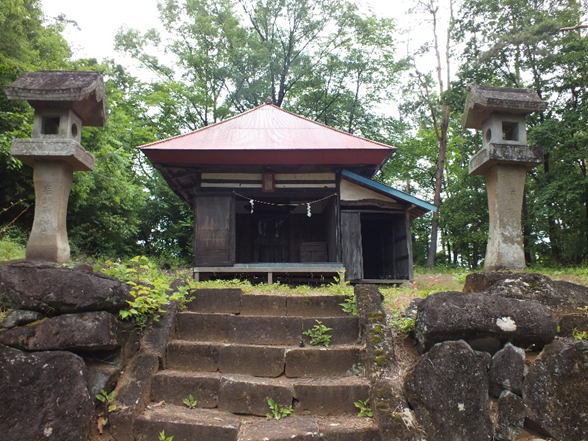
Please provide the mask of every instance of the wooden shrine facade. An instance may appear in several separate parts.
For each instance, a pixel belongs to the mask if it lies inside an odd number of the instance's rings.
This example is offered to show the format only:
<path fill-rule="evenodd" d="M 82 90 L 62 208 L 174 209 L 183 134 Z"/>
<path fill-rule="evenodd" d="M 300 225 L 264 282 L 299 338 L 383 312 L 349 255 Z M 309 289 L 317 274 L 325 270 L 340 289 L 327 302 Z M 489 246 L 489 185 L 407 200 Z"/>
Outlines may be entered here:
<path fill-rule="evenodd" d="M 394 149 L 374 142 L 366 147 L 366 140 L 346 134 L 286 112 L 269 103 L 230 120 L 186 135 L 192 140 L 179 139 L 174 146 L 174 138 L 141 148 L 160 171 L 173 190 L 191 205 L 194 211 L 194 263 L 196 275 L 236 276 L 250 274 L 267 274 L 269 283 L 278 274 L 298 275 L 331 276 L 344 271 L 346 280 L 354 282 L 381 282 L 396 283 L 413 278 L 410 220 L 434 209 L 433 205 L 370 179 Z M 275 137 L 271 146 L 251 148 L 257 141 L 250 131 L 256 129 L 262 143 L 267 143 L 267 136 Z M 331 146 L 323 140 L 327 137 L 343 137 Z M 286 145 L 293 137 L 300 143 L 299 147 Z M 361 146 L 341 145 L 358 141 L 363 142 Z M 211 130 L 204 138 L 197 135 L 206 130 Z M 270 134 L 263 129 L 276 127 Z M 235 142 L 244 144 L 241 150 Z"/>

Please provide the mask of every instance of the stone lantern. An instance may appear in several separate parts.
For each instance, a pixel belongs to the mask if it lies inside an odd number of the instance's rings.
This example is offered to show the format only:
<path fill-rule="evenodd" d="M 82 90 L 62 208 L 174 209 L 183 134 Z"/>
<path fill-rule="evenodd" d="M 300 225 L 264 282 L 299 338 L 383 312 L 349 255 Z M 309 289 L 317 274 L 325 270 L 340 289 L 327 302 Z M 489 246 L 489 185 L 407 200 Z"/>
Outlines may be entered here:
<path fill-rule="evenodd" d="M 485 272 L 501 270 L 524 270 L 525 264 L 521 219 L 526 173 L 543 162 L 543 153 L 541 147 L 527 146 L 526 125 L 526 115 L 546 109 L 547 104 L 539 98 L 536 92 L 528 89 L 513 89 L 473 85 L 468 88 L 468 94 L 463 119 L 463 127 L 482 130 L 483 146 L 471 159 L 469 165 L 469 175 L 485 175 L 488 196 L 490 221 L 489 236 L 484 268 Z"/>
<path fill-rule="evenodd" d="M 93 72 L 41 71 L 24 74 L 16 81 L 4 87 L 7 97 L 13 100 L 27 100 L 35 110 L 33 124 L 32 139 L 13 139 L 11 146 L 11 154 L 33 168 L 33 176 L 35 192 L 35 210 L 33 226 L 26 249 L 26 259 L 65 263 L 69 262 L 70 250 L 67 236 L 66 221 L 68 198 L 72 187 L 73 171 L 93 171 L 95 158 L 80 145 L 82 125 L 95 126 L 104 126 L 106 119 L 106 109 L 104 97 L 104 84 L 101 74 Z"/>

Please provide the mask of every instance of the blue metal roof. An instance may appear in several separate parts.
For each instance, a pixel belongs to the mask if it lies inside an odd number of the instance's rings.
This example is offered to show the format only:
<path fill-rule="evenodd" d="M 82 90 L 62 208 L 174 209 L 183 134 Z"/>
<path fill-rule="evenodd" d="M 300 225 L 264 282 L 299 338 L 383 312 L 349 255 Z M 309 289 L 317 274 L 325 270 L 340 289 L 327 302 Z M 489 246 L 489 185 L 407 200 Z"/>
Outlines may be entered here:
<path fill-rule="evenodd" d="M 340 173 L 345 177 L 378 192 L 409 203 L 428 211 L 437 211 L 437 207 L 432 204 L 413 196 L 371 179 L 366 178 L 345 169 Z"/>

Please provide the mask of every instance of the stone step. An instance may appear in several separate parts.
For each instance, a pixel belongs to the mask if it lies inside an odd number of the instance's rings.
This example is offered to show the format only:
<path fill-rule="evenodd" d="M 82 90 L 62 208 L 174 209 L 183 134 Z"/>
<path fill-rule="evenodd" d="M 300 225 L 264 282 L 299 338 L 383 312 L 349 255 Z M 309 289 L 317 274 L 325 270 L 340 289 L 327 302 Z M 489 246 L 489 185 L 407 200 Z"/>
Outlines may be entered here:
<path fill-rule="evenodd" d="M 333 329 L 328 333 L 332 335 L 330 345 L 337 345 L 354 344 L 358 342 L 359 336 L 358 318 L 350 316 L 338 317 L 326 317 L 316 316 L 312 318 L 297 316 L 253 316 L 226 314 L 183 312 L 177 315 L 176 328 L 176 338 L 182 340 L 190 340 L 206 342 L 223 342 L 245 344 L 270 345 L 299 345 L 302 340 L 308 346 L 310 338 L 301 333 L 317 325 L 316 320 L 321 321 L 324 325 Z"/>
<path fill-rule="evenodd" d="M 295 379 L 283 377 L 275 378 L 261 378 L 242 375 L 229 375 L 218 373 L 190 373 L 182 371 L 165 370 L 156 374 L 153 378 L 151 390 L 151 401 L 180 405 L 190 394 L 195 398 L 198 408 L 212 408 L 216 407 L 220 410 L 235 414 L 264 416 L 270 411 L 267 402 L 270 397 L 283 406 L 294 406 L 295 411 L 301 415 L 326 415 L 357 414 L 357 409 L 354 405 L 355 401 L 368 399 L 369 393 L 369 381 L 363 377 L 348 377 L 308 379 Z"/>
<path fill-rule="evenodd" d="M 296 416 L 274 420 L 264 420 L 243 424 L 237 441 L 258 441 L 262 440 L 275 441 L 307 440 L 314 441 L 320 440 L 331 441 L 380 441 L 381 439 L 377 426 L 373 419 L 347 416 L 343 419 L 337 419 L 326 417 Z"/>
<path fill-rule="evenodd" d="M 377 427 L 373 419 L 347 416 L 343 419 L 328 417 L 294 416 L 277 420 L 254 417 L 245 417 L 228 414 L 212 409 L 192 409 L 171 405 L 151 406 L 135 422 L 135 441 L 150 441 L 158 439 L 158 435 L 163 429 L 167 438 L 173 436 L 174 441 L 193 441 L 197 440 L 208 441 L 307 441 L 381 441 Z"/>
<path fill-rule="evenodd" d="M 208 441 L 237 441 L 239 432 L 243 419 L 236 416 L 215 410 L 188 409 L 184 407 L 168 405 L 150 406 L 135 420 L 134 435 L 134 441 L 153 441 L 159 439 L 159 434 L 164 430 L 166 438 L 173 436 L 173 441 L 193 441 L 197 440 Z"/>
<path fill-rule="evenodd" d="M 239 344 L 199 342 L 178 340 L 174 340 L 167 345 L 167 369 L 206 372 L 219 372 L 229 374 L 242 374 L 260 377 L 277 377 L 284 374 L 288 377 L 315 377 L 324 376 L 331 377 L 363 374 L 363 349 L 357 345 L 340 345 L 327 348 L 310 346 L 306 347 L 249 345 Z"/>
<path fill-rule="evenodd" d="M 345 302 L 347 296 L 341 295 L 297 295 L 245 294 L 239 289 L 198 289 L 193 292 L 194 300 L 188 304 L 188 310 L 192 312 L 237 314 L 246 315 L 262 316 L 331 317 L 342 317 L 347 315 L 342 309 L 341 303 Z"/>

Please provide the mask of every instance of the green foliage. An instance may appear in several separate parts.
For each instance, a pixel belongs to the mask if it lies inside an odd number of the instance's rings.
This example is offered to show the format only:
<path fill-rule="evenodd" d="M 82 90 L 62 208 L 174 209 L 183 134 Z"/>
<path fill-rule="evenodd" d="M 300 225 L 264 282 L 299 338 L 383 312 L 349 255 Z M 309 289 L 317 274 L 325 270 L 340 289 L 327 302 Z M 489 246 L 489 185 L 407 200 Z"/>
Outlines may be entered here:
<path fill-rule="evenodd" d="M 389 86 L 395 82 L 399 68 L 394 59 L 393 21 L 361 12 L 355 4 L 346 0 L 270 0 L 263 2 L 245 0 L 236 4 L 227 0 L 199 0 L 183 1 L 167 0 L 160 3 L 160 17 L 163 25 L 172 38 L 165 51 L 175 56 L 175 66 L 164 65 L 157 56 L 161 51 L 162 37 L 152 29 L 142 34 L 136 30 L 125 30 L 116 36 L 116 48 L 136 59 L 146 68 L 157 73 L 161 80 L 150 85 L 147 99 L 152 105 L 152 118 L 171 135 L 205 126 L 262 104 L 269 94 L 274 104 L 337 128 L 354 133 L 368 132 L 383 141 L 386 124 L 373 110 L 389 96 Z M 181 77 L 174 74 L 180 69 Z"/>
<path fill-rule="evenodd" d="M 163 429 L 159 434 L 158 441 L 173 441 L 174 436 L 172 436 L 166 437 L 165 431 Z"/>
<path fill-rule="evenodd" d="M 117 407 L 114 403 L 115 399 L 115 392 L 114 390 L 109 393 L 106 390 L 102 389 L 99 394 L 96 395 L 96 398 L 106 406 L 106 410 L 109 412 L 115 411 Z"/>
<path fill-rule="evenodd" d="M 278 405 L 272 398 L 268 398 L 267 402 L 270 410 L 270 412 L 266 414 L 267 419 L 275 419 L 277 420 L 294 415 L 294 410 L 291 405 L 285 406 Z"/>
<path fill-rule="evenodd" d="M 588 339 L 588 330 L 582 331 L 580 331 L 576 328 L 574 328 L 572 334 L 573 338 L 577 340 L 584 340 Z"/>
<path fill-rule="evenodd" d="M 188 397 L 183 400 L 184 405 L 185 405 L 190 409 L 195 409 L 197 406 L 197 400 L 195 400 L 193 396 L 190 394 Z"/>
<path fill-rule="evenodd" d="M 16 80 L 23 72 L 67 68 L 71 50 L 61 34 L 63 23 L 48 23 L 44 20 L 40 0 L 10 0 L 0 2 L 0 176 L 0 234 L 3 240 L 7 238 L 4 234 L 12 235 L 12 230 L 23 231 L 30 231 L 33 218 L 33 210 L 29 209 L 35 200 L 32 182 L 32 168 L 25 166 L 10 154 L 10 142 L 16 138 L 28 138 L 31 134 L 33 110 L 24 100 L 8 100 L 4 91 L 5 85 Z"/>
<path fill-rule="evenodd" d="M 24 259 L 25 255 L 25 248 L 22 244 L 15 242 L 11 240 L 0 239 L 0 262 L 5 261 Z"/>
<path fill-rule="evenodd" d="M 415 327 L 415 322 L 413 318 L 408 317 L 404 316 L 400 311 L 396 311 L 391 318 L 390 325 L 395 329 L 401 333 L 406 337 L 408 337 Z"/>
<path fill-rule="evenodd" d="M 356 297 L 354 293 L 350 293 L 352 294 L 348 294 L 346 300 L 342 303 L 339 305 L 342 306 L 343 311 L 353 316 L 357 316 L 358 312 L 357 308 Z"/>
<path fill-rule="evenodd" d="M 115 399 L 115 394 L 114 390 L 109 393 L 106 390 L 102 389 L 99 394 L 96 395 L 96 397 L 99 401 L 103 403 L 103 407 L 101 411 L 101 414 L 98 419 L 98 429 L 101 434 L 103 427 L 107 425 L 109 420 L 108 416 L 110 412 L 116 411 L 117 407 L 114 403 Z"/>
<path fill-rule="evenodd" d="M 107 260 L 103 266 L 98 266 L 94 269 L 123 281 L 132 287 L 130 293 L 134 300 L 128 301 L 129 307 L 118 312 L 120 318 L 134 320 L 136 325 L 141 328 L 145 327 L 149 320 L 158 321 L 160 314 L 164 312 L 163 307 L 171 301 L 178 301 L 181 307 L 188 299 L 188 287 L 182 287 L 172 293 L 171 285 L 172 279 L 160 270 L 145 256 L 137 256 L 124 263 L 114 262 Z"/>
<path fill-rule="evenodd" d="M 333 329 L 326 326 L 320 320 L 315 320 L 317 324 L 302 333 L 310 337 L 310 344 L 314 346 L 321 346 L 328 347 L 330 343 L 332 336 L 328 332 Z"/>
<path fill-rule="evenodd" d="M 361 417 L 369 417 L 369 418 L 373 417 L 373 412 L 370 403 L 369 404 L 370 400 L 368 397 L 366 400 L 359 400 L 355 402 L 354 401 L 355 408 L 356 406 L 359 410 L 358 416 Z"/>

